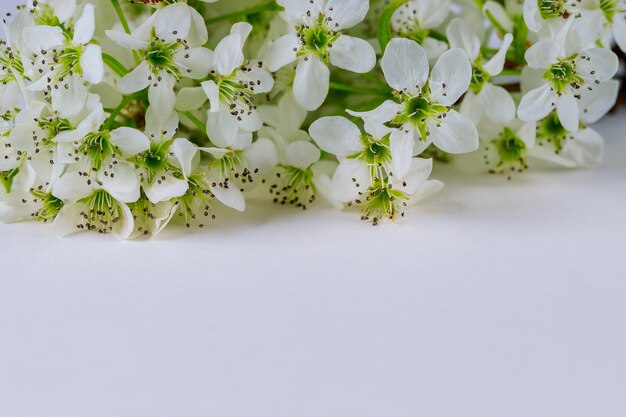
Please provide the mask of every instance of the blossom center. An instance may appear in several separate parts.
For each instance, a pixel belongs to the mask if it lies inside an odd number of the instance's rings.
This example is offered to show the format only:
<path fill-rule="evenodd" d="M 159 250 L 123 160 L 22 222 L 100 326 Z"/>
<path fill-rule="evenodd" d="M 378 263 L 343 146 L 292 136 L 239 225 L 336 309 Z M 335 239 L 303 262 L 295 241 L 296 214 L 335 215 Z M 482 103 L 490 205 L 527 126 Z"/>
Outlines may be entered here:
<path fill-rule="evenodd" d="M 85 208 L 80 214 L 83 220 L 77 227 L 80 229 L 86 228 L 87 230 L 96 231 L 100 233 L 108 233 L 112 232 L 115 225 L 121 219 L 123 212 L 120 203 L 104 190 L 97 190 L 91 195 L 79 201 L 84 204 Z"/>
<path fill-rule="evenodd" d="M 569 2 L 568 0 L 537 0 L 538 5 L 540 14 L 543 19 L 546 20 L 562 17 L 563 18 L 568 18 L 570 14 L 566 7 Z"/>
<path fill-rule="evenodd" d="M 570 132 L 564 128 L 560 121 L 556 112 L 554 112 L 540 122 L 537 132 L 537 137 L 540 145 L 544 145 L 546 141 L 553 146 L 557 154 L 560 153 L 565 145 L 568 138 L 573 138 Z"/>
<path fill-rule="evenodd" d="M 317 21 L 311 26 L 304 24 L 297 27 L 297 35 L 299 38 L 302 47 L 298 53 L 298 56 L 304 56 L 312 54 L 316 55 L 325 62 L 328 62 L 329 58 L 329 51 L 332 47 L 333 43 L 340 37 L 339 33 L 328 28 L 328 19 L 321 14 Z"/>
<path fill-rule="evenodd" d="M 316 188 L 313 181 L 313 171 L 309 168 L 303 169 L 291 166 L 281 166 L 281 172 L 276 173 L 276 181 L 270 187 L 270 192 L 274 197 L 273 202 L 283 205 L 288 204 L 306 210 L 308 206 L 314 202 L 316 198 Z"/>
<path fill-rule="evenodd" d="M 432 102 L 428 93 L 423 91 L 414 96 L 403 94 L 400 99 L 404 104 L 404 112 L 398 116 L 393 121 L 394 124 L 403 125 L 409 123 L 418 129 L 422 140 L 426 140 L 426 137 L 430 134 L 428 126 L 428 122 L 432 120 L 439 120 L 445 116 L 448 110 L 446 106 Z M 427 87 L 423 87 L 428 91 Z"/>
<path fill-rule="evenodd" d="M 555 91 L 559 94 L 565 93 L 568 86 L 576 88 L 585 82 L 577 73 L 576 68 L 575 57 L 576 56 L 560 60 L 549 68 L 544 75 L 544 78 L 551 83 Z"/>
<path fill-rule="evenodd" d="M 62 200 L 52 195 L 52 193 L 44 191 L 42 186 L 37 189 L 30 190 L 34 198 L 34 202 L 38 204 L 39 208 L 32 216 L 36 219 L 45 223 L 54 220 L 63 207 L 64 205 Z"/>
<path fill-rule="evenodd" d="M 174 58 L 175 51 L 180 47 L 180 43 L 165 43 L 158 39 L 154 39 L 147 48 L 142 51 L 144 60 L 148 63 L 153 73 L 157 74 L 162 71 L 164 71 L 178 78 L 180 76 L 180 72 Z"/>
<path fill-rule="evenodd" d="M 105 160 L 120 153 L 119 149 L 111 142 L 107 132 L 88 133 L 78 147 L 77 152 L 89 159 L 91 164 L 90 168 L 94 171 L 100 171 Z"/>
<path fill-rule="evenodd" d="M 367 190 L 364 201 L 361 208 L 363 213 L 362 220 L 371 220 L 373 225 L 378 225 L 381 220 L 385 219 L 394 220 L 398 214 L 402 214 L 401 206 L 406 206 L 408 197 L 405 193 L 392 187 L 391 184 L 387 184 L 382 180 L 375 181 Z"/>

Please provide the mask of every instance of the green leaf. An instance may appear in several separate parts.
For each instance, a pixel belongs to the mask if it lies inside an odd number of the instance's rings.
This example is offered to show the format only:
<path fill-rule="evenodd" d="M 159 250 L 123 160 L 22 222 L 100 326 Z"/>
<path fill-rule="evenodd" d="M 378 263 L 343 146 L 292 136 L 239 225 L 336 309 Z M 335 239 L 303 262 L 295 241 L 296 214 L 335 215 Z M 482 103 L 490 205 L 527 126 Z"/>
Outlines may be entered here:
<path fill-rule="evenodd" d="M 209 25 L 225 21 L 233 20 L 237 20 L 245 17 L 250 15 L 257 14 L 265 12 L 274 11 L 280 11 L 284 9 L 273 0 L 271 0 L 264 3 L 241 10 L 211 18 L 205 19 L 205 24 Z"/>
<path fill-rule="evenodd" d="M 0 172 L 0 184 L 3 186 L 7 193 L 11 193 L 12 186 L 14 179 L 17 175 L 19 172 L 19 168 L 16 168 L 10 171 Z"/>
<path fill-rule="evenodd" d="M 410 0 L 392 0 L 383 10 L 380 17 L 377 27 L 378 34 L 378 38 L 382 51 L 384 52 L 387 45 L 392 38 L 391 20 L 394 13 L 398 8 L 407 3 Z"/>
<path fill-rule="evenodd" d="M 105 53 L 102 54 L 103 61 L 108 67 L 112 69 L 115 73 L 121 77 L 125 76 L 129 72 L 126 67 L 113 57 L 112 56 Z"/>

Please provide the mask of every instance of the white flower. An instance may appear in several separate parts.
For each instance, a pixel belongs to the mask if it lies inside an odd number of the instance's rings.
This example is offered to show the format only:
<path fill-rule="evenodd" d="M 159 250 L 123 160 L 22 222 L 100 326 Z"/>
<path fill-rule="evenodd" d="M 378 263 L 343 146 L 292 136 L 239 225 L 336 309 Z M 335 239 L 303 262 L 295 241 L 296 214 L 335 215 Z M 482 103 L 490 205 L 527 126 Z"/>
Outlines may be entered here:
<path fill-rule="evenodd" d="M 536 123 L 524 123 L 515 117 L 515 108 L 509 113 L 509 117 L 499 123 L 486 120 L 478 126 L 479 133 L 483 145 L 481 145 L 483 161 L 489 173 L 505 175 L 510 179 L 514 173 L 520 173 L 528 169 L 528 157 L 534 148 L 536 143 L 537 127 Z"/>
<path fill-rule="evenodd" d="M 52 140 L 58 144 L 58 158 L 60 162 L 66 165 L 66 172 L 53 182 L 52 193 L 65 201 L 75 202 L 88 195 L 91 191 L 103 190 L 113 198 L 127 204 L 136 201 L 140 195 L 140 180 L 134 166 L 128 159 L 148 149 L 150 145 L 149 139 L 140 131 L 127 127 L 120 127 L 110 131 L 105 123 L 106 116 L 100 103 L 86 118 L 79 123 L 76 129 L 63 131 Z"/>
<path fill-rule="evenodd" d="M 24 68 L 19 50 L 14 49 L 10 43 L 0 39 L 0 114 L 4 114 L 17 108 L 22 100 L 26 98 L 24 82 Z"/>
<path fill-rule="evenodd" d="M 138 168 L 142 189 L 151 203 L 155 204 L 183 196 L 189 189 L 189 178 L 192 174 L 192 169 L 198 148 L 187 139 L 183 138 L 174 138 L 178 131 L 178 117 L 174 112 L 170 117 L 154 114 L 154 110 L 148 110 L 146 132 L 150 139 L 150 146 L 133 158 Z M 160 124 L 156 119 L 166 121 Z"/>
<path fill-rule="evenodd" d="M 77 0 L 28 0 L 26 6 L 30 13 L 35 15 L 35 20 L 38 25 L 54 25 L 57 23 L 66 24 L 74 16 L 77 6 Z"/>
<path fill-rule="evenodd" d="M 348 112 L 351 114 L 381 124 L 388 124 L 395 128 L 391 135 L 393 140 L 404 141 L 408 138 L 414 141 L 414 155 L 421 153 L 431 143 L 447 153 L 463 153 L 476 150 L 478 143 L 478 135 L 475 127 L 469 119 L 451 108 L 467 90 L 472 79 L 472 68 L 464 51 L 457 48 L 449 50 L 443 54 L 433 68 L 429 78 L 429 65 L 424 49 L 412 40 L 396 38 L 392 40 L 387 47 L 381 65 L 388 84 L 395 90 L 396 101 L 388 100 L 376 109 L 368 112 Z"/>
<path fill-rule="evenodd" d="M 249 164 L 260 168 L 260 172 L 268 171 L 272 168 L 276 168 L 274 173 L 269 175 L 264 181 L 274 202 L 284 205 L 288 204 L 304 210 L 317 200 L 319 194 L 332 203 L 336 204 L 331 188 L 330 179 L 337 165 L 332 161 L 320 160 L 321 153 L 315 144 L 311 143 L 311 138 L 307 132 L 301 129 L 307 115 L 306 111 L 300 107 L 291 94 L 286 94 L 279 100 L 278 105 L 270 105 L 260 106 L 259 110 L 267 126 L 263 127 L 258 133 L 260 138 L 245 154 Z"/>
<path fill-rule="evenodd" d="M 441 40 L 445 38 L 435 31 L 443 25 L 451 10 L 452 0 L 411 0 L 395 10 L 391 22 L 393 31 L 400 37 L 411 39 L 419 43 L 425 50 L 430 60 L 436 59 L 444 52 L 448 49 L 447 43 Z"/>
<path fill-rule="evenodd" d="M 515 113 L 516 107 L 511 95 L 502 87 L 494 85 L 490 82 L 492 78 L 500 74 L 503 70 L 507 51 L 513 40 L 512 34 L 505 35 L 500 48 L 489 61 L 483 63 L 483 56 L 480 49 L 481 43 L 478 36 L 473 32 L 465 21 L 457 18 L 451 21 L 446 31 L 451 48 L 460 48 L 465 51 L 472 65 L 472 77 L 470 88 L 463 101 L 461 112 L 469 117 L 476 124 L 485 116 L 494 122 L 500 123 L 508 120 L 508 114 Z"/>
<path fill-rule="evenodd" d="M 616 102 L 620 86 L 619 82 L 615 80 L 610 80 L 599 85 L 589 94 L 584 95 L 579 102 L 579 116 L 582 127 L 572 132 L 567 130 L 562 124 L 557 113 L 553 112 L 538 123 L 537 136 L 538 145 L 528 153 L 531 157 L 554 163 L 558 165 L 571 168 L 576 167 L 589 167 L 599 164 L 603 159 L 604 141 L 601 135 L 589 126 L 595 123 L 607 114 Z"/>
<path fill-rule="evenodd" d="M 51 26 L 41 25 L 25 27 L 23 34 L 24 40 L 33 55 L 33 73 L 39 77 L 34 83 L 28 86 L 28 90 L 49 92 L 54 109 L 67 116 L 75 115 L 84 107 L 89 92 L 83 83 L 98 84 L 103 80 L 104 68 L 101 46 L 91 43 L 95 29 L 94 6 L 89 3 L 84 6 L 83 13 L 73 26 L 73 34 L 70 39 L 67 30 L 60 26 Z"/>
<path fill-rule="evenodd" d="M 252 133 L 260 129 L 264 125 L 252 99 L 254 95 L 266 93 L 272 89 L 274 81 L 270 73 L 262 68 L 261 62 L 247 62 L 244 57 L 243 50 L 245 42 L 253 27 L 246 23 L 237 23 L 231 29 L 231 33 L 227 36 L 217 45 L 213 58 L 213 67 L 209 80 L 202 83 L 202 87 L 210 101 L 210 105 L 206 127 L 208 136 L 215 145 L 226 148 L 235 146 L 239 142 L 251 142 Z"/>
<path fill-rule="evenodd" d="M 576 131 L 579 126 L 579 101 L 599 84 L 608 80 L 618 71 L 618 58 L 611 50 L 594 47 L 580 51 L 573 51 L 569 50 L 566 40 L 570 28 L 566 25 L 558 34 L 555 39 L 544 38 L 540 40 L 529 49 L 526 54 L 526 59 L 530 68 L 544 71 L 541 85 L 525 94 L 520 103 L 518 110 L 518 117 L 525 121 L 537 121 L 542 119 L 555 109 L 563 126 L 570 131 Z"/>
<path fill-rule="evenodd" d="M 65 202 L 53 222 L 55 229 L 62 235 L 67 235 L 83 231 L 96 231 L 100 233 L 113 233 L 121 238 L 129 238 L 134 230 L 134 221 L 132 213 L 127 204 L 116 199 L 103 189 L 90 189 L 73 201 Z"/>
<path fill-rule="evenodd" d="M 158 10 L 130 35 L 123 32 L 113 31 L 105 32 L 109 38 L 125 48 L 137 51 L 142 61 L 128 74 L 121 79 L 117 86 L 120 92 L 128 94 L 148 88 L 148 96 L 150 104 L 158 114 L 169 114 L 174 108 L 176 99 L 173 87 L 180 77 L 201 78 L 208 74 L 212 55 L 212 51 L 201 47 L 207 40 L 208 36 L 202 18 L 197 11 L 185 3 L 175 3 Z"/>
<path fill-rule="evenodd" d="M 300 105 L 308 110 L 315 110 L 322 105 L 329 91 L 330 72 L 328 68 L 329 64 L 357 73 L 365 73 L 370 71 L 377 61 L 373 47 L 364 40 L 341 34 L 341 31 L 353 27 L 364 19 L 369 9 L 369 0 L 277 0 L 285 9 L 284 14 L 287 20 L 295 24 L 295 32 L 284 35 L 273 42 L 267 57 L 268 68 L 273 72 L 297 60 L 297 66 L 293 89 L 294 96 Z"/>
<path fill-rule="evenodd" d="M 366 122 L 366 133 L 362 133 L 356 125 L 344 117 L 332 116 L 319 119 L 311 125 L 309 132 L 321 149 L 337 156 L 340 163 L 332 179 L 333 190 L 337 199 L 350 205 L 357 204 L 361 206 L 364 220 L 371 220 L 375 224 L 386 218 L 393 220 L 398 214 L 403 215 L 403 207 L 407 207 L 412 199 L 417 196 L 426 184 L 432 169 L 432 159 L 413 158 L 413 139 L 402 136 L 393 136 L 392 130 L 376 123 Z"/>

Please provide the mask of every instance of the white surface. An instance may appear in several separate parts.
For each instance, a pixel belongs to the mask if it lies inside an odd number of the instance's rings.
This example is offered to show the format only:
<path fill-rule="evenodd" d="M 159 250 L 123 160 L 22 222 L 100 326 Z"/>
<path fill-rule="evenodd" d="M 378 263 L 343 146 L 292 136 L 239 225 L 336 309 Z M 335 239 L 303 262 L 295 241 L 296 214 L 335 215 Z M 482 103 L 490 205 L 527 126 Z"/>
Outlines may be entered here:
<path fill-rule="evenodd" d="M 403 222 L 374 228 L 358 221 L 356 215 L 317 208 L 306 213 L 257 204 L 245 215 L 222 216 L 217 226 L 196 235 L 169 234 L 152 242 L 123 242 L 93 234 L 61 240 L 40 224 L 0 225 L 0 417 L 499 417 L 623 417 L 626 413 L 626 152 L 624 112 L 599 126 L 609 141 L 606 164 L 596 170 L 531 173 L 509 184 L 501 178 L 478 176 L 461 177 L 449 169 L 436 175 L 448 183 L 441 195 L 411 213 Z"/>

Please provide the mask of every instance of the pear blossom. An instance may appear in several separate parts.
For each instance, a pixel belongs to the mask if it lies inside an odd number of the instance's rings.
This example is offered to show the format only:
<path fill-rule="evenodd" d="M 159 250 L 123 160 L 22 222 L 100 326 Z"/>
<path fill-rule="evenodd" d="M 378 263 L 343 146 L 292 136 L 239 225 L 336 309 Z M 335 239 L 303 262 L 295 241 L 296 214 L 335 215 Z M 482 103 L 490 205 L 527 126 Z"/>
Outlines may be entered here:
<path fill-rule="evenodd" d="M 572 50 L 572 45 L 566 41 L 571 23 L 560 30 L 555 38 L 543 38 L 527 50 L 526 57 L 529 68 L 544 71 L 540 86 L 526 93 L 520 103 L 518 110 L 519 118 L 524 121 L 537 121 L 542 119 L 555 109 L 563 126 L 570 131 L 576 131 L 579 126 L 579 101 L 598 85 L 610 79 L 618 71 L 618 58 L 612 51 L 597 47 L 593 47 L 582 50 Z"/>
<path fill-rule="evenodd" d="M 449 153 L 463 153 L 476 150 L 478 146 L 478 135 L 474 124 L 465 116 L 451 108 L 469 88 L 472 76 L 471 65 L 464 51 L 459 48 L 453 48 L 442 54 L 429 75 L 429 66 L 426 53 L 422 47 L 414 41 L 395 37 L 388 45 L 382 60 L 381 66 L 387 82 L 394 90 L 395 100 L 388 100 L 372 111 L 364 112 L 349 111 L 349 113 L 373 122 L 394 126 L 391 136 L 395 140 L 405 142 L 410 138 L 414 143 L 414 155 L 420 154 L 432 143 L 440 149 Z"/>
<path fill-rule="evenodd" d="M 487 119 L 482 121 L 478 124 L 483 160 L 487 170 L 491 174 L 505 175 L 510 180 L 514 174 L 526 171 L 529 167 L 529 156 L 536 145 L 537 129 L 537 124 L 533 122 L 522 122 L 516 116 L 515 107 L 502 115 L 502 120 L 498 123 Z"/>
<path fill-rule="evenodd" d="M 425 187 L 432 168 L 432 159 L 413 158 L 413 139 L 405 136 L 394 136 L 391 129 L 373 122 L 365 122 L 365 134 L 353 123 L 344 117 L 332 116 L 319 119 L 311 125 L 309 132 L 321 149 L 338 157 L 339 165 L 332 179 L 332 185 L 337 199 L 350 205 L 357 204 L 361 206 L 364 220 L 370 220 L 375 224 L 386 218 L 393 219 L 398 215 L 403 215 L 403 207 L 407 207 L 412 198 L 418 196 L 421 189 Z"/>
<path fill-rule="evenodd" d="M 231 29 L 231 33 L 227 36 L 217 45 L 213 58 L 214 65 L 208 80 L 201 84 L 210 102 L 207 120 L 207 134 L 213 143 L 221 147 L 228 147 L 239 141 L 247 139 L 241 137 L 251 137 L 252 133 L 260 129 L 263 123 L 254 103 L 252 97 L 257 94 L 267 93 L 272 89 L 274 81 L 270 73 L 264 69 L 261 62 L 247 62 L 244 57 L 243 50 L 245 42 L 253 27 L 245 22 L 234 25 Z"/>
<path fill-rule="evenodd" d="M 193 161 L 197 154 L 198 147 L 185 138 L 174 138 L 178 131 L 178 116 L 174 113 L 169 117 L 163 118 L 166 123 L 160 123 L 154 120 L 163 117 L 155 114 L 149 109 L 147 117 L 147 127 L 146 132 L 150 139 L 150 147 L 135 155 L 133 159 L 138 168 L 142 189 L 150 203 L 156 204 L 183 196 L 189 189 L 188 179 L 192 172 Z"/>
<path fill-rule="evenodd" d="M 68 28 L 62 26 L 40 25 L 31 26 L 24 28 L 23 35 L 26 45 L 32 53 L 32 71 L 39 78 L 27 87 L 30 91 L 43 91 L 51 100 L 54 109 L 68 116 L 78 113 L 84 106 L 89 93 L 85 83 L 98 84 L 103 80 L 104 70 L 101 46 L 91 42 L 95 31 L 95 13 L 93 4 L 87 3 L 84 7 L 82 14 L 69 30 L 72 35 L 68 35 Z"/>
<path fill-rule="evenodd" d="M 474 34 L 464 20 L 458 18 L 451 21 L 447 29 L 447 36 L 451 47 L 464 50 L 472 65 L 472 77 L 469 90 L 464 98 L 461 112 L 469 116 L 474 123 L 478 123 L 482 117 L 486 117 L 494 122 L 499 123 L 507 120 L 509 114 L 514 113 L 516 106 L 511 96 L 503 87 L 494 85 L 490 82 L 492 78 L 499 75 L 503 70 L 507 51 L 513 40 L 512 34 L 506 34 L 499 49 L 488 61 L 484 62 L 484 58 L 480 50 L 481 43 L 478 36 Z"/>
<path fill-rule="evenodd" d="M 509 177 L 528 169 L 539 170 L 548 163 L 570 168 L 596 166 L 602 159 L 605 141 L 594 127 L 616 104 L 621 83 L 614 79 L 620 58 L 611 51 L 614 40 L 623 50 L 626 44 L 626 0 L 412 0 L 402 1 L 334 0 L 243 0 L 231 2 L 172 0 L 108 1 L 72 0 L 28 0 L 1 21 L 5 39 L 0 42 L 0 222 L 32 220 L 48 224 L 63 235 L 83 231 L 111 233 L 123 238 L 155 237 L 168 227 L 209 228 L 218 204 L 238 212 L 260 199 L 305 210 L 326 202 L 338 209 L 359 209 L 362 218 L 375 225 L 404 216 L 407 210 L 440 190 L 444 184 L 430 178 L 433 168 L 472 151 L 464 160 L 488 172 Z"/>
<path fill-rule="evenodd" d="M 580 167 L 590 167 L 598 164 L 603 160 L 604 140 L 600 134 L 590 126 L 605 116 L 614 105 L 619 91 L 619 81 L 609 80 L 595 88 L 592 93 L 582 96 L 579 105 L 580 128 L 575 131 L 568 131 L 561 122 L 557 112 L 552 112 L 538 123 L 537 134 L 537 146 L 529 152 L 531 157 L 569 168 Z"/>
<path fill-rule="evenodd" d="M 397 36 L 414 40 L 419 43 L 425 50 L 430 60 L 438 58 L 444 51 L 448 49 L 448 44 L 442 40 L 444 38 L 442 33 L 437 32 L 449 15 L 451 10 L 452 0 L 410 0 L 397 9 L 391 19 L 392 28 Z"/>
<path fill-rule="evenodd" d="M 363 21 L 369 9 L 369 0 L 276 0 L 285 9 L 284 14 L 285 19 L 293 24 L 293 31 L 275 40 L 271 47 L 266 59 L 270 71 L 274 72 L 283 67 L 297 61 L 297 67 L 293 87 L 294 96 L 302 107 L 311 111 L 320 107 L 328 95 L 330 75 L 328 64 L 357 73 L 365 73 L 370 71 L 376 63 L 376 56 L 373 47 L 364 40 L 343 34 L 342 30 L 348 29 Z"/>
<path fill-rule="evenodd" d="M 130 50 L 136 51 L 141 58 L 141 62 L 128 74 L 123 77 L 117 85 L 118 90 L 126 95 L 148 88 L 148 100 L 158 113 L 169 114 L 174 108 L 176 98 L 173 85 L 183 76 L 191 78 L 202 78 L 208 73 L 212 55 L 211 51 L 201 46 L 206 43 L 208 36 L 202 18 L 197 11 L 185 3 L 173 3 L 155 12 L 140 26 L 130 34 L 110 30 L 106 31 L 107 36 L 116 43 Z"/>

